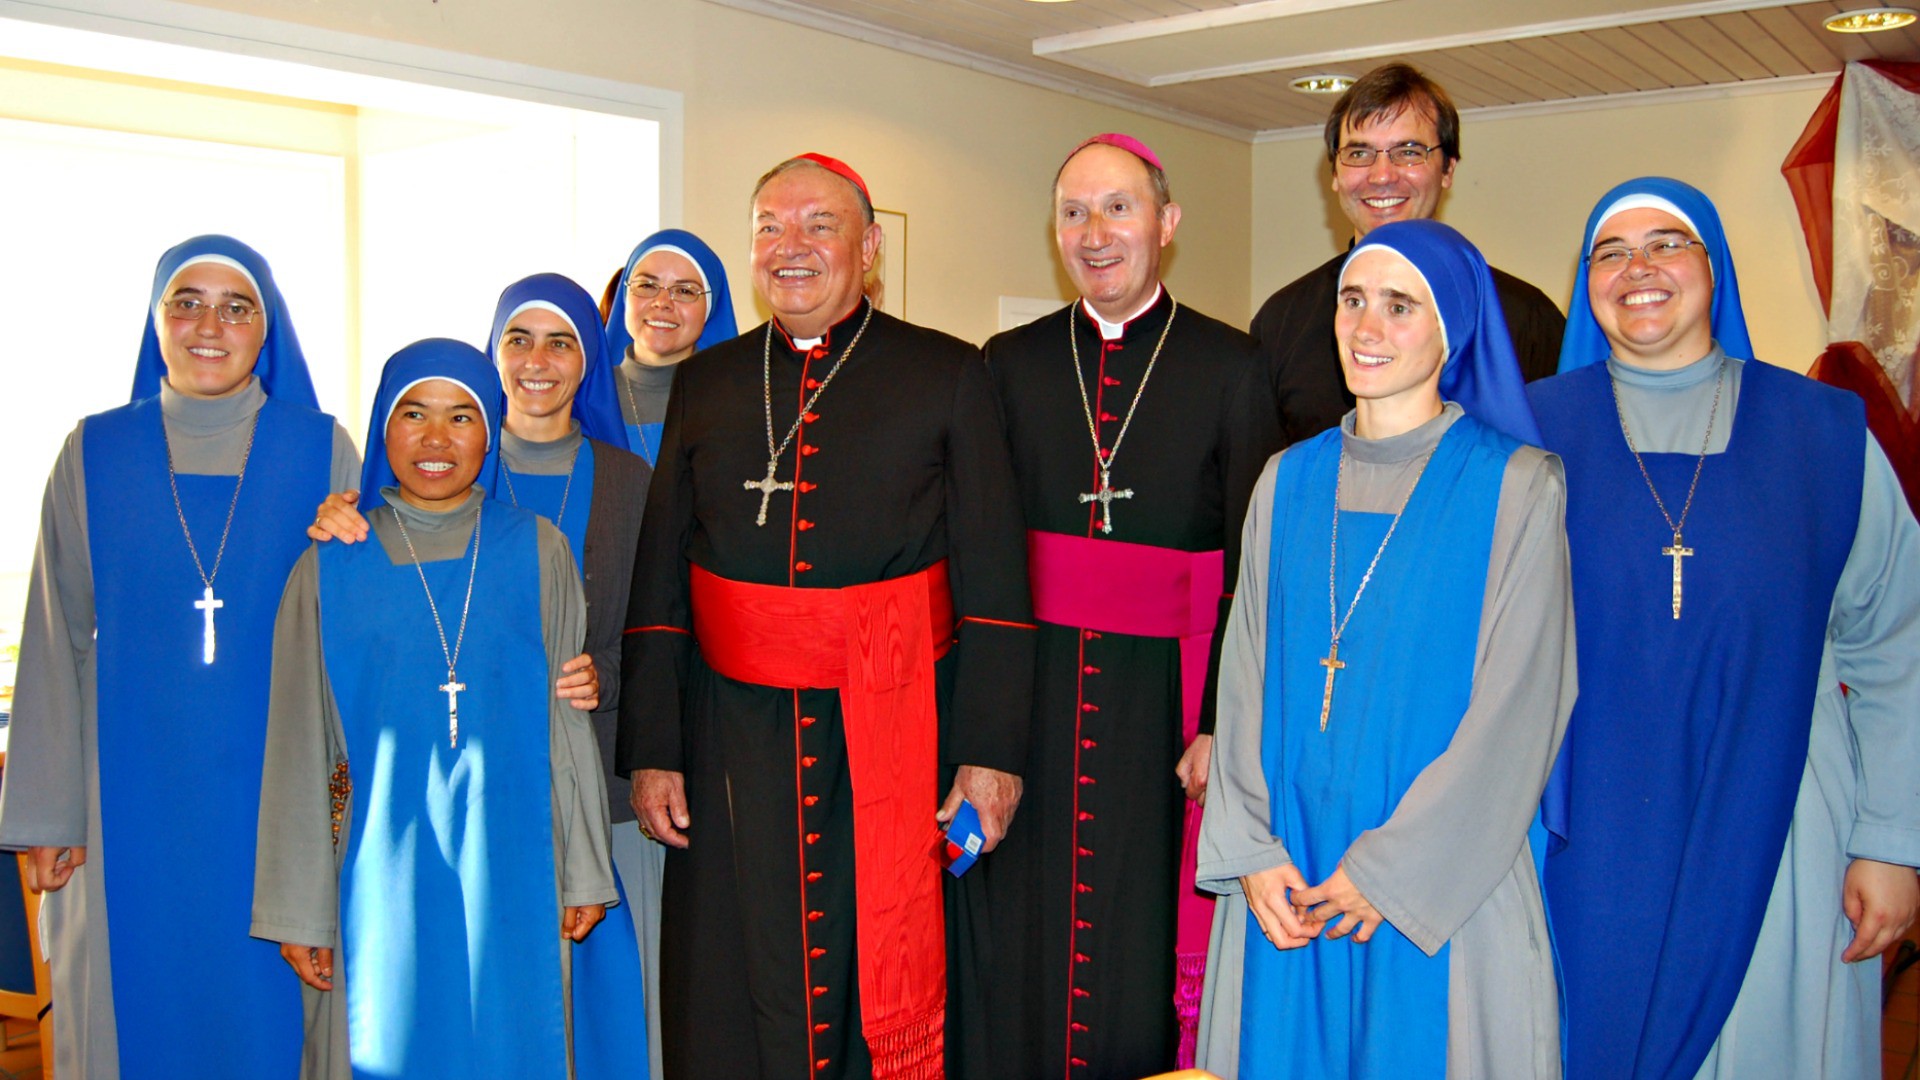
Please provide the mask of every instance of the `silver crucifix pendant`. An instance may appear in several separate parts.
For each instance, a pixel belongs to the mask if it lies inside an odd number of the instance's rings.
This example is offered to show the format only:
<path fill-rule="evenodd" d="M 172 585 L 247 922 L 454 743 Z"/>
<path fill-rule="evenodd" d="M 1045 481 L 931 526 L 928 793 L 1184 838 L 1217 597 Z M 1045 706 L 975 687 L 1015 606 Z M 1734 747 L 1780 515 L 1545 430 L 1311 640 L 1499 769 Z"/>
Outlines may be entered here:
<path fill-rule="evenodd" d="M 458 694 L 467 689 L 466 684 L 457 681 L 453 669 L 449 668 L 448 682 L 440 685 L 438 689 L 446 694 L 448 700 L 449 744 L 451 748 L 457 746 L 459 725 L 457 708 Z"/>
<path fill-rule="evenodd" d="M 203 598 L 194 602 L 193 606 L 203 612 L 203 663 L 210 665 L 214 662 L 216 650 L 215 620 L 215 611 L 224 607 L 224 601 L 215 598 L 212 587 L 208 585 L 203 590 Z"/>
<path fill-rule="evenodd" d="M 1671 605 L 1673 618 L 1677 621 L 1681 616 L 1683 597 L 1683 569 L 1682 560 L 1695 554 L 1694 549 L 1683 545 L 1681 532 L 1675 531 L 1672 546 L 1662 548 L 1662 554 L 1672 559 Z"/>
<path fill-rule="evenodd" d="M 770 458 L 765 478 L 759 481 L 743 481 L 743 488 L 747 490 L 758 490 L 761 494 L 760 505 L 755 525 L 763 527 L 766 523 L 769 500 L 775 490 L 789 491 L 794 488 L 793 482 L 775 482 L 775 476 L 778 465 L 777 458 Z"/>
<path fill-rule="evenodd" d="M 1101 471 L 1101 484 L 1096 492 L 1079 494 L 1078 501 L 1082 504 L 1097 502 L 1101 503 L 1102 522 L 1100 526 L 1101 531 L 1108 534 L 1112 533 L 1111 504 L 1114 499 L 1131 499 L 1134 495 L 1132 488 L 1117 490 L 1113 489 L 1110 478 L 1110 467 L 1102 466 Z"/>

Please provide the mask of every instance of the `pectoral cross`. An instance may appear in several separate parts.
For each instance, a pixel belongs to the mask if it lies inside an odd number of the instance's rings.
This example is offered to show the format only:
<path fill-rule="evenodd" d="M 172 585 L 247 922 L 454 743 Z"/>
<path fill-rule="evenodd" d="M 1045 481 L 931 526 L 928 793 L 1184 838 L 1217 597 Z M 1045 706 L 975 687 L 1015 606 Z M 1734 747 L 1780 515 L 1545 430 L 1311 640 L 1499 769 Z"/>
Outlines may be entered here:
<path fill-rule="evenodd" d="M 457 681 L 453 670 L 449 669 L 448 681 L 437 688 L 447 694 L 448 702 L 449 732 L 449 747 L 457 746 L 458 732 L 458 721 L 457 702 L 459 693 L 467 689 L 466 684 Z"/>
<path fill-rule="evenodd" d="M 1335 676 L 1338 670 L 1343 669 L 1348 665 L 1338 659 L 1338 641 L 1331 643 L 1329 656 L 1318 660 L 1320 665 L 1327 668 L 1327 673 L 1319 724 L 1319 730 L 1323 733 L 1326 729 L 1330 713 Z"/>
<path fill-rule="evenodd" d="M 1683 574 L 1682 559 L 1696 554 L 1692 548 L 1683 546 L 1681 533 L 1675 531 L 1673 546 L 1662 548 L 1662 555 L 1672 557 L 1672 613 L 1675 620 L 1680 619 L 1683 599 Z"/>
<path fill-rule="evenodd" d="M 774 478 L 778 467 L 777 458 L 770 458 L 765 478 L 759 481 L 743 481 L 744 490 L 760 490 L 761 496 L 759 512 L 755 522 L 758 527 L 766 524 L 768 506 L 771 495 L 776 490 L 789 491 L 794 488 L 793 482 L 776 482 Z"/>
<path fill-rule="evenodd" d="M 212 587 L 209 585 L 204 588 L 202 599 L 194 602 L 193 606 L 203 612 L 203 663 L 210 665 L 214 662 L 216 647 L 215 622 L 215 610 L 224 607 L 224 601 L 216 599 Z"/>
<path fill-rule="evenodd" d="M 1078 499 L 1081 504 L 1097 502 L 1101 503 L 1102 521 L 1100 528 L 1103 533 L 1112 533 L 1111 504 L 1114 499 L 1131 499 L 1135 495 L 1132 489 L 1113 490 L 1111 483 L 1109 467 L 1101 467 L 1101 484 L 1096 492 L 1079 494 Z"/>

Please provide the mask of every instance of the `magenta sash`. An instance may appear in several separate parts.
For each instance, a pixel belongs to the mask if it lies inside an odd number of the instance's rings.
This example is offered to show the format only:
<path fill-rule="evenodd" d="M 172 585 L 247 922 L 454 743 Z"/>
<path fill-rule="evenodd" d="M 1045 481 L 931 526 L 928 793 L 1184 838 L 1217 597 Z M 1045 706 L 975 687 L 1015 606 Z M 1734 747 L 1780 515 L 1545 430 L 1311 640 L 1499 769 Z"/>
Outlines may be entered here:
<path fill-rule="evenodd" d="M 1183 741 L 1190 743 L 1197 734 L 1212 639 L 1224 586 L 1224 553 L 1220 550 L 1196 552 L 1029 530 L 1029 567 L 1035 619 L 1053 624 L 1135 636 L 1179 639 L 1181 669 Z M 1213 899 L 1194 888 L 1201 806 L 1190 802 L 1186 806 L 1175 948 L 1177 972 L 1174 1003 L 1181 1030 L 1178 1064 L 1189 1068 L 1194 1062 L 1196 1026 L 1211 926 Z"/>

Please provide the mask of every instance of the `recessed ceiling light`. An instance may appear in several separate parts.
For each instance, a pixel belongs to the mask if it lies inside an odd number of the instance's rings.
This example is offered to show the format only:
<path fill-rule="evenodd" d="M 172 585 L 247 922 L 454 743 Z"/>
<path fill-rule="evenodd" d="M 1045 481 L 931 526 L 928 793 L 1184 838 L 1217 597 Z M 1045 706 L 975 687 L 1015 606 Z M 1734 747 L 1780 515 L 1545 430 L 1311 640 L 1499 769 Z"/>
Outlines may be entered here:
<path fill-rule="evenodd" d="M 1914 23 L 1920 14 L 1912 9 L 1899 7 L 1875 7 L 1838 13 L 1824 20 L 1824 26 L 1827 30 L 1839 33 L 1868 33 L 1901 28 Z"/>
<path fill-rule="evenodd" d="M 1290 84 L 1293 89 L 1300 92 L 1314 94 L 1335 94 L 1343 92 L 1354 84 L 1355 78 L 1347 75 L 1331 74 L 1313 74 L 1294 78 Z"/>

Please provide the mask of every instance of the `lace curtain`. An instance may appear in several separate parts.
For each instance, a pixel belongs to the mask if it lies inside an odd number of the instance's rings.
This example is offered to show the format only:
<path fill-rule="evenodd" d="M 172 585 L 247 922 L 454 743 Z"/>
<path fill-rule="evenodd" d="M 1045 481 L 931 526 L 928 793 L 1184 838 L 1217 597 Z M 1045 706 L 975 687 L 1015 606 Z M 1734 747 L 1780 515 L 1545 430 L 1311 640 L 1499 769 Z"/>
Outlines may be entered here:
<path fill-rule="evenodd" d="M 1812 376 L 1859 393 L 1867 403 L 1869 424 L 1898 471 L 1910 503 L 1920 512 L 1920 259 L 1920 64 L 1851 63 L 1820 105 L 1783 166 L 1806 232 L 1815 279 L 1828 314 L 1828 348 L 1813 366 Z"/>

